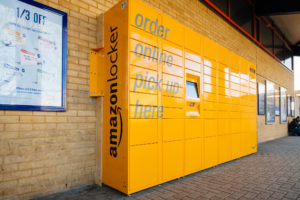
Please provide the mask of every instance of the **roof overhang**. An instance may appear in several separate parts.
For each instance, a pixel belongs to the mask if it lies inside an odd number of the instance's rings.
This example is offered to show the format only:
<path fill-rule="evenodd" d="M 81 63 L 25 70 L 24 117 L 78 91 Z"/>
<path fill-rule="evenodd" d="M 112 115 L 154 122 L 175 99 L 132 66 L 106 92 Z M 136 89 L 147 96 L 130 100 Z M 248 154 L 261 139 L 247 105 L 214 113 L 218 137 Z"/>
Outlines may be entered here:
<path fill-rule="evenodd" d="M 294 52 L 294 55 L 300 56 L 300 1 L 292 0 L 256 0 L 255 4 L 256 12 L 255 10 L 257 16 L 264 16 L 269 18 L 285 37 L 285 40 L 287 40 Z"/>

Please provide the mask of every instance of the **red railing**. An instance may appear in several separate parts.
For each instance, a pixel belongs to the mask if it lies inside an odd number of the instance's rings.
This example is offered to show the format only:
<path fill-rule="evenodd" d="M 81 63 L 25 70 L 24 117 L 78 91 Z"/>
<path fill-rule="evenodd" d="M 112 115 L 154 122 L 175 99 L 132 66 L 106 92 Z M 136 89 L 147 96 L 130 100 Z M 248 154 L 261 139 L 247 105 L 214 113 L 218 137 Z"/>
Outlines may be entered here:
<path fill-rule="evenodd" d="M 248 0 L 250 6 L 252 6 L 253 23 L 252 24 L 252 35 L 250 34 L 241 27 L 235 22 L 231 19 L 230 4 L 230 0 L 228 0 L 228 15 L 223 12 L 217 7 L 209 0 L 202 0 L 219 14 L 236 28 L 250 39 L 268 53 L 279 62 L 282 63 L 280 59 L 275 55 L 275 48 L 274 43 L 275 39 L 275 35 L 279 38 L 288 49 L 290 52 L 291 50 L 291 55 L 293 55 L 293 50 L 292 49 L 288 43 L 278 32 L 274 26 L 270 23 L 268 19 L 264 17 L 260 17 L 256 16 L 255 11 L 255 4 L 250 0 Z M 260 30 L 257 30 L 257 25 L 256 27 L 257 20 L 260 24 L 262 19 L 272 31 L 272 45 L 273 52 L 272 52 L 264 46 L 261 42 L 261 34 Z M 291 67 L 293 71 L 293 56 L 292 57 L 292 60 Z"/>

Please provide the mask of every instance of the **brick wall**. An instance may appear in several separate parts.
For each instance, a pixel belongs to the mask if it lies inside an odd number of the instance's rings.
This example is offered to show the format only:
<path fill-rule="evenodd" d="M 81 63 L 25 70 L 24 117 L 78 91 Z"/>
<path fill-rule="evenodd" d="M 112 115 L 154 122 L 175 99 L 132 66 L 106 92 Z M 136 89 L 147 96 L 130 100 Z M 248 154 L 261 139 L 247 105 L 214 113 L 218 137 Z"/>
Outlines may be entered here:
<path fill-rule="evenodd" d="M 110 0 L 37 0 L 40 2 L 68 13 L 68 54 L 67 77 L 67 112 L 46 112 L 0 111 L 0 199 L 4 197 L 16 197 L 23 199 L 34 197 L 56 192 L 80 185 L 91 184 L 95 182 L 96 155 L 96 119 L 95 115 L 96 105 L 95 99 L 89 97 L 88 93 L 89 87 L 89 49 L 95 47 L 96 39 L 96 16 L 110 8 L 116 1 Z"/>
<path fill-rule="evenodd" d="M 51 112 L 0 111 L 0 199 L 4 197 L 17 197 L 24 199 L 61 191 L 72 187 L 96 182 L 96 161 L 100 155 L 96 153 L 96 122 L 100 122 L 96 115 L 96 100 L 88 97 L 89 61 L 88 49 L 96 47 L 96 16 L 111 7 L 118 0 L 37 0 L 40 2 L 68 13 L 68 37 L 67 112 L 63 113 Z M 276 83 L 276 85 L 286 87 L 289 94 L 293 94 L 293 74 L 283 67 L 270 56 L 217 15 L 197 0 L 145 0 L 150 4 L 179 21 L 238 54 L 257 64 L 258 81 L 264 81 L 266 78 Z M 287 135 L 286 126 L 278 123 L 278 116 L 276 125 L 264 125 L 264 117 L 258 117 L 258 128 L 259 142 Z"/>

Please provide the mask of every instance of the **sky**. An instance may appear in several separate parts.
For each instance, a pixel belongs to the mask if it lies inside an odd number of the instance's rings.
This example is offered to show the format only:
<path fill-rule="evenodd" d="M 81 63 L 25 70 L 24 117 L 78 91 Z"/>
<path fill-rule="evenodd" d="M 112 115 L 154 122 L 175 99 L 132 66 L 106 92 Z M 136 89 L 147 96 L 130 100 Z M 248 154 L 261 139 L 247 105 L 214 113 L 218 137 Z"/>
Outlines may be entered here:
<path fill-rule="evenodd" d="M 295 55 L 294 60 L 294 76 L 295 86 L 295 90 L 300 90 L 300 57 L 298 56 L 296 57 Z"/>

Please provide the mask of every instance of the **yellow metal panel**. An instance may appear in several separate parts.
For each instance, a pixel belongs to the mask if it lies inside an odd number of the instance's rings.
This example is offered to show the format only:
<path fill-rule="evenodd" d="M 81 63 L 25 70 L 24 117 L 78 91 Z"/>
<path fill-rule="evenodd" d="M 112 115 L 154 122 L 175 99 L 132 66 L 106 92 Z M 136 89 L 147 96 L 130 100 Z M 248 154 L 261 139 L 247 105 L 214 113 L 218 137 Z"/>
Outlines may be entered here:
<path fill-rule="evenodd" d="M 122 8 L 122 2 L 119 2 L 107 12 L 104 15 L 105 22 L 104 23 L 104 68 L 105 79 L 104 83 L 103 114 L 104 118 L 103 123 L 102 152 L 102 182 L 107 185 L 127 194 L 129 193 L 128 184 L 129 180 L 128 175 L 129 168 L 128 133 L 128 104 L 129 106 L 128 97 L 129 86 L 128 81 L 128 44 L 128 7 Z M 111 45 L 116 51 L 110 49 Z"/>
<path fill-rule="evenodd" d="M 205 75 L 214 76 L 212 77 L 217 77 L 217 73 L 216 69 L 206 66 L 205 65 L 203 70 Z"/>
<path fill-rule="evenodd" d="M 249 83 L 249 87 L 253 89 L 256 89 L 256 83 L 250 82 Z M 252 93 L 254 93 L 253 91 Z"/>
<path fill-rule="evenodd" d="M 129 134 L 130 138 L 130 145 L 134 145 L 147 144 L 154 143 L 158 142 L 158 124 L 157 119 L 130 119 L 129 122 L 129 126 L 130 126 L 129 130 L 130 130 Z M 151 129 L 149 128 L 144 128 L 147 127 L 151 127 Z"/>
<path fill-rule="evenodd" d="M 163 107 L 151 106 L 144 106 L 140 104 L 139 105 L 135 105 L 129 106 L 129 118 L 134 119 L 155 119 L 159 117 L 157 116 L 162 116 L 158 118 L 161 118 L 164 114 L 164 109 Z M 146 108 L 146 112 L 145 110 Z"/>
<path fill-rule="evenodd" d="M 169 83 L 169 85 L 163 85 L 162 88 L 162 93 L 164 96 L 168 96 L 182 98 L 184 97 L 184 88 L 180 87 L 173 87 L 175 86 L 171 84 L 173 83 Z"/>
<path fill-rule="evenodd" d="M 246 133 L 247 140 L 245 141 L 247 141 L 247 145 L 248 149 L 247 149 L 246 153 L 249 154 L 257 152 L 257 137 L 256 132 L 249 132 L 251 133 Z"/>
<path fill-rule="evenodd" d="M 204 98 L 204 100 L 207 101 L 217 102 L 217 95 L 216 94 L 204 92 L 204 96 L 203 94 Z"/>
<path fill-rule="evenodd" d="M 208 102 L 204 101 L 203 104 L 203 110 L 217 110 L 218 108 L 218 106 L 216 102 Z"/>
<path fill-rule="evenodd" d="M 163 133 L 163 141 L 171 141 L 180 140 L 184 139 L 184 119 L 164 119 L 162 123 Z"/>
<path fill-rule="evenodd" d="M 176 66 L 177 65 L 174 65 L 171 67 L 164 65 L 163 68 L 163 72 L 166 73 L 177 76 L 182 77 L 184 77 L 184 68 Z"/>
<path fill-rule="evenodd" d="M 246 133 L 242 133 L 240 134 L 241 144 L 240 156 L 244 156 L 247 155 L 250 147 L 248 145 L 248 140 L 247 142 L 248 137 L 247 137 Z"/>
<path fill-rule="evenodd" d="M 203 129 L 203 119 L 186 119 L 185 122 L 185 135 L 186 139 L 197 138 L 202 137 L 204 136 Z"/>
<path fill-rule="evenodd" d="M 229 75 L 230 74 L 219 70 L 218 73 L 219 82 L 220 81 L 225 81 L 223 80 L 228 81 L 230 80 Z"/>
<path fill-rule="evenodd" d="M 167 181 L 183 176 L 184 156 L 184 141 L 176 141 L 172 142 L 167 142 L 163 144 L 163 181 Z"/>
<path fill-rule="evenodd" d="M 129 33 L 130 33 L 129 37 L 137 41 L 143 42 L 143 43 L 156 46 L 158 45 L 158 38 L 154 35 L 150 33 L 140 29 L 133 26 L 130 26 L 129 29 Z"/>
<path fill-rule="evenodd" d="M 211 76 L 205 75 L 204 76 L 204 83 L 213 84 L 213 85 L 217 85 L 217 83 L 216 78 Z"/>
<path fill-rule="evenodd" d="M 218 68 L 219 71 L 226 73 L 230 73 L 230 67 L 229 66 L 225 64 L 219 63 Z"/>
<path fill-rule="evenodd" d="M 199 63 L 202 63 L 202 61 L 200 53 L 191 51 L 187 49 L 185 49 L 185 58 L 192 61 Z"/>
<path fill-rule="evenodd" d="M 184 100 L 183 98 L 173 97 L 167 96 L 163 96 L 162 99 L 162 103 L 164 107 L 177 108 L 183 108 L 184 106 Z"/>
<path fill-rule="evenodd" d="M 231 97 L 227 95 L 223 96 L 225 95 L 218 95 L 218 101 L 222 103 L 230 104 L 231 102 Z"/>
<path fill-rule="evenodd" d="M 231 112 L 227 111 L 219 111 L 218 113 L 218 117 L 222 119 L 229 119 L 232 117 L 231 114 L 232 116 Z"/>
<path fill-rule="evenodd" d="M 155 185 L 157 184 L 159 180 L 158 175 L 158 171 L 159 167 L 158 162 L 158 145 L 156 144 L 152 144 L 148 145 L 142 145 L 131 147 L 130 148 L 130 154 L 129 173 L 130 177 L 129 178 L 129 192 L 127 193 L 132 193 Z"/>
<path fill-rule="evenodd" d="M 218 136 L 217 135 L 218 131 L 218 124 L 216 119 L 204 119 L 204 137 Z"/>
<path fill-rule="evenodd" d="M 157 84 L 154 82 L 143 81 L 135 79 L 130 79 L 130 91 L 133 92 L 145 93 L 152 94 L 157 94 L 158 92 L 155 88 Z"/>
<path fill-rule="evenodd" d="M 229 50 L 228 50 L 225 48 L 219 45 L 217 45 L 218 53 L 218 61 L 221 63 L 225 65 L 228 65 L 229 63 Z"/>
<path fill-rule="evenodd" d="M 232 140 L 232 144 L 231 142 L 232 148 L 232 159 L 235 159 L 240 157 L 241 155 L 241 138 L 240 134 L 232 134 L 231 136 Z"/>
<path fill-rule="evenodd" d="M 172 84 L 175 85 L 175 88 L 178 84 L 179 86 L 180 87 L 184 87 L 184 79 L 181 77 L 179 77 L 167 74 L 163 74 L 163 84 L 168 85 Z"/>
<path fill-rule="evenodd" d="M 205 169 L 211 167 L 215 166 L 219 163 L 218 160 L 218 137 L 207 137 L 209 138 L 204 138 L 204 167 Z"/>
<path fill-rule="evenodd" d="M 230 53 L 231 58 L 230 60 L 230 64 L 231 70 L 237 70 L 237 73 L 239 73 L 240 64 L 240 60 L 239 56 L 234 53 Z"/>
<path fill-rule="evenodd" d="M 104 50 L 102 49 L 100 50 L 90 50 L 90 80 L 89 85 L 90 83 L 89 90 L 89 94 L 91 97 L 104 96 L 104 69 L 105 71 L 104 64 Z"/>
<path fill-rule="evenodd" d="M 230 89 L 226 88 L 218 87 L 218 94 L 225 96 L 230 96 Z"/>
<path fill-rule="evenodd" d="M 204 57 L 206 57 L 211 59 L 216 60 L 217 56 L 217 45 L 211 40 L 207 38 L 204 38 Z"/>
<path fill-rule="evenodd" d="M 133 26 L 137 27 L 154 35 L 160 35 L 165 32 L 159 31 L 158 30 L 158 26 L 162 24 L 162 20 L 158 11 L 150 6 L 140 1 L 131 1 L 129 2 L 130 8 L 129 23 Z M 152 29 L 150 33 L 150 25 Z"/>
<path fill-rule="evenodd" d="M 249 120 L 249 132 L 256 133 L 257 132 L 257 128 L 256 119 L 254 118 L 253 120 L 253 118 Z"/>
<path fill-rule="evenodd" d="M 130 55 L 129 57 L 129 61 L 131 65 L 133 65 L 156 71 L 158 70 L 158 66 L 156 60 L 154 61 L 151 59 L 144 59 L 144 57 L 143 56 L 137 57 L 135 53 L 134 52 L 130 52 L 129 55 Z"/>
<path fill-rule="evenodd" d="M 165 39 L 181 46 L 185 45 L 184 44 L 184 26 L 175 20 L 170 17 L 166 15 L 163 15 L 163 24 L 166 28 L 167 26 L 169 30 L 163 39 Z"/>
<path fill-rule="evenodd" d="M 184 118 L 184 109 L 174 108 L 164 108 L 164 112 L 163 117 L 165 119 L 171 118 L 169 119 L 177 119 Z"/>
<path fill-rule="evenodd" d="M 231 135 L 222 135 L 224 136 L 219 136 L 219 146 L 218 150 L 219 158 L 219 162 L 222 163 L 229 161 L 232 159 L 231 150 L 232 146 L 231 142 Z"/>
<path fill-rule="evenodd" d="M 201 138 L 197 138 L 197 139 L 186 140 L 185 143 L 185 165 L 184 170 L 185 170 L 184 174 L 186 175 L 200 170 L 202 169 L 202 162 L 204 154 L 203 151 L 204 146 L 203 141 L 205 139 Z"/>
<path fill-rule="evenodd" d="M 210 59 L 206 58 L 204 58 L 204 63 L 203 61 L 204 66 L 210 67 L 216 69 L 217 69 L 217 65 L 216 62 Z"/>
<path fill-rule="evenodd" d="M 174 54 L 167 51 L 163 50 L 163 54 L 165 54 L 167 55 L 166 57 L 163 55 L 162 58 L 163 62 L 165 60 L 166 62 L 168 61 L 164 59 L 164 58 L 168 59 L 166 58 L 169 58 L 170 55 L 172 58 L 171 60 L 173 61 L 169 63 L 173 64 L 171 65 L 167 65 L 170 67 L 174 66 L 172 65 L 176 65 L 182 67 L 183 67 L 183 58 L 180 56 L 178 56 Z"/>
<path fill-rule="evenodd" d="M 202 115 L 204 118 L 211 119 L 217 119 L 218 117 L 218 112 L 216 111 L 208 111 L 204 110 L 202 111 Z"/>
<path fill-rule="evenodd" d="M 230 119 L 218 119 L 218 131 L 219 135 L 226 135 L 231 134 L 232 130 L 231 132 L 231 124 Z"/>
<path fill-rule="evenodd" d="M 203 91 L 205 92 L 212 93 L 216 94 L 217 92 L 217 86 L 210 84 L 204 84 L 203 87 Z"/>
<path fill-rule="evenodd" d="M 183 55 L 183 51 L 182 46 L 177 45 L 172 42 L 166 41 L 168 40 L 163 40 L 162 42 L 163 50 L 170 52 L 178 56 L 182 57 Z"/>
<path fill-rule="evenodd" d="M 198 33 L 189 28 L 186 27 L 185 30 L 185 48 L 186 48 L 193 51 L 198 53 L 199 54 L 203 53 L 202 52 L 202 43 L 203 37 Z M 187 58 L 188 58 L 187 54 L 186 57 Z M 190 59 L 193 60 L 195 59 Z M 197 61 L 196 59 L 195 61 Z"/>
<path fill-rule="evenodd" d="M 239 133 L 241 129 L 240 120 L 238 119 L 232 119 L 231 122 L 231 127 L 232 133 Z M 233 116 L 233 111 L 232 114 Z"/>
<path fill-rule="evenodd" d="M 157 95 L 150 94 L 138 93 L 134 92 L 130 92 L 130 105 L 148 105 L 157 106 Z"/>
<path fill-rule="evenodd" d="M 185 68 L 188 69 L 193 70 L 199 72 L 201 72 L 202 66 L 200 63 L 194 61 L 188 60 L 190 59 L 185 59 Z"/>
<path fill-rule="evenodd" d="M 144 81 L 144 80 L 154 82 L 158 82 L 157 77 L 157 71 L 153 70 L 146 69 L 142 67 L 139 67 L 134 65 L 130 65 L 130 78 L 136 79 Z"/>
<path fill-rule="evenodd" d="M 218 79 L 218 86 L 225 88 L 230 88 L 230 81 L 225 80 L 221 79 Z"/>
<path fill-rule="evenodd" d="M 231 73 L 230 78 L 231 79 L 237 77 L 241 78 L 240 77 L 239 69 L 231 68 L 230 72 L 231 70 L 230 75 Z"/>

